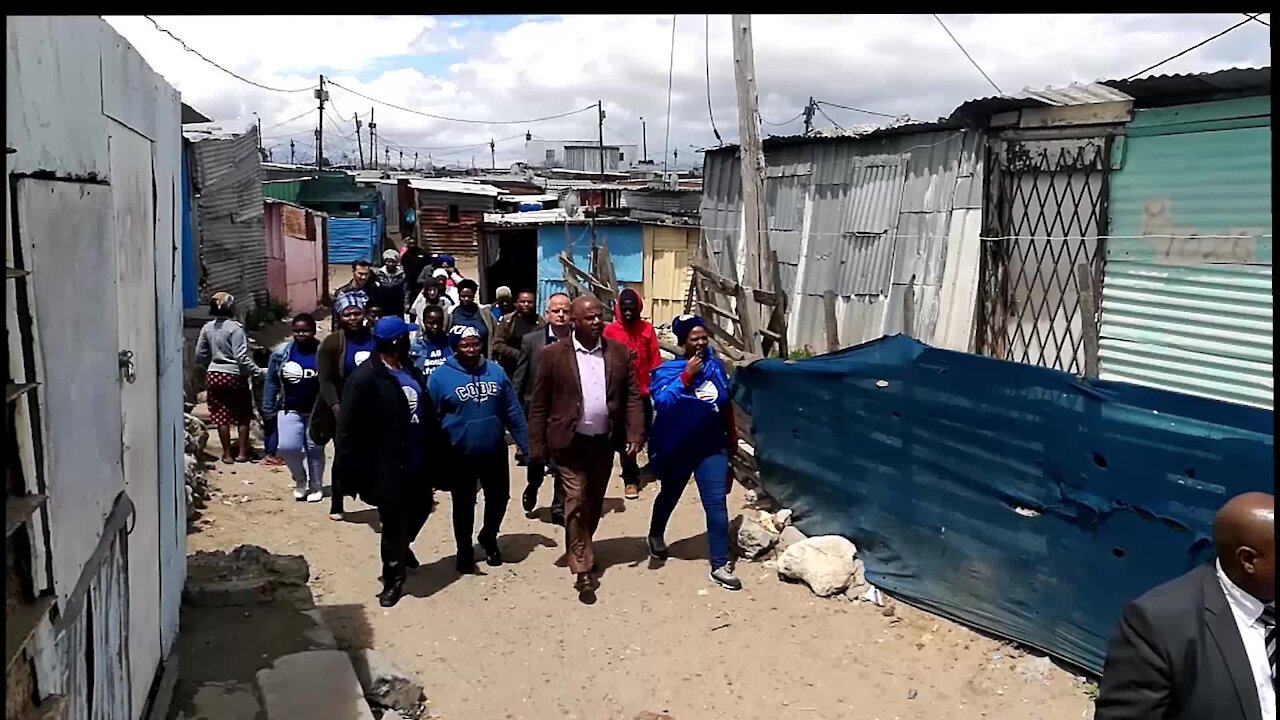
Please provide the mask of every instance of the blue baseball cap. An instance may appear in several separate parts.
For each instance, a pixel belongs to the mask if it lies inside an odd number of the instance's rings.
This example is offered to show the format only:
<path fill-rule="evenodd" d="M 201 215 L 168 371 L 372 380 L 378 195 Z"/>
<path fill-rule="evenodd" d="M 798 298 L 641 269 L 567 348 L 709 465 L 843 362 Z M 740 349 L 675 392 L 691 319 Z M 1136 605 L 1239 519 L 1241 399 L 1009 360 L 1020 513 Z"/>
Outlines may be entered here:
<path fill-rule="evenodd" d="M 402 318 L 398 316 L 388 316 L 380 319 L 376 322 L 372 330 L 372 334 L 376 339 L 386 341 L 396 340 L 410 333 L 414 328 Z"/>

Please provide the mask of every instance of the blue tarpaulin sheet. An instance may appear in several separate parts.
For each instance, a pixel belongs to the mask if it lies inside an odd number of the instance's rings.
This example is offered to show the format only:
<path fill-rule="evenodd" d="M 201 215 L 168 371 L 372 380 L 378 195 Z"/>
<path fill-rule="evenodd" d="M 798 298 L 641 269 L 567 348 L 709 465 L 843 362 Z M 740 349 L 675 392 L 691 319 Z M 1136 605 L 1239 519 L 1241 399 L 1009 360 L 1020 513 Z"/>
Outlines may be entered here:
<path fill-rule="evenodd" d="M 1211 519 L 1228 498 L 1246 491 L 1273 491 L 1273 412 L 1123 383 L 1079 378 L 1059 371 L 933 348 L 903 336 L 892 336 L 836 353 L 802 361 L 762 360 L 737 371 L 736 397 L 750 416 L 763 489 L 795 512 L 796 525 L 809 535 L 841 534 L 856 542 L 871 584 L 929 610 L 1039 649 L 1100 674 L 1108 638 L 1129 600 L 1211 558 Z"/>
<path fill-rule="evenodd" d="M 381 254 L 382 236 L 382 215 L 370 218 L 330 217 L 328 221 L 328 263 L 333 264 L 349 263 L 358 260 L 374 261 Z"/>

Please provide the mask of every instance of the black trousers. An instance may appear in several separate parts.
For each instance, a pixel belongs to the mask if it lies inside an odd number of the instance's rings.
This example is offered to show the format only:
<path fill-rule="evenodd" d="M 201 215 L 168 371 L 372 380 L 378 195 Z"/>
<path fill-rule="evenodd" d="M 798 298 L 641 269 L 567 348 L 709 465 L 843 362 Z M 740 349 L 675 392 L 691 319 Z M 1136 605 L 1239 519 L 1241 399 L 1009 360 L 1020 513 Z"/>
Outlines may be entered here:
<path fill-rule="evenodd" d="M 553 494 L 551 508 L 553 514 L 564 515 L 564 501 L 565 497 L 562 476 L 554 461 L 550 461 L 544 465 L 540 463 L 530 463 L 527 467 L 527 485 L 534 487 L 540 487 L 548 469 L 553 477 Z"/>
<path fill-rule="evenodd" d="M 638 456 L 629 456 L 625 453 L 619 453 L 621 470 L 621 476 L 625 484 L 639 484 L 640 472 L 638 461 Z M 642 400 L 644 411 L 644 432 L 646 439 L 652 427 L 653 417 L 653 405 L 650 397 L 644 396 Z"/>
<path fill-rule="evenodd" d="M 382 527 L 381 536 L 381 555 L 384 579 L 403 579 L 407 573 L 406 560 L 410 545 L 416 538 L 425 524 L 433 508 L 431 493 L 428 487 L 423 490 L 412 492 L 400 502 L 378 507 L 379 519 Z"/>
<path fill-rule="evenodd" d="M 482 489 L 484 500 L 483 522 L 478 538 L 483 546 L 495 543 L 505 514 L 510 494 L 510 473 L 507 455 L 505 451 L 486 456 L 469 456 L 461 458 L 454 467 L 454 485 L 451 491 L 453 510 L 453 526 L 458 557 L 462 559 L 473 559 L 473 536 L 477 495 Z"/>

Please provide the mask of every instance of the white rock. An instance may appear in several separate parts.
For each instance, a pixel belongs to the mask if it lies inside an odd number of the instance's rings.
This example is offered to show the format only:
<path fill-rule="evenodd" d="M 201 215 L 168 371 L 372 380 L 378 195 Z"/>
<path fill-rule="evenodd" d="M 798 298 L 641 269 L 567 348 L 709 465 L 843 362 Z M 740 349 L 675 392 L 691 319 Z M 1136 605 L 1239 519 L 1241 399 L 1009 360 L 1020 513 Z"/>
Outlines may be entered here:
<path fill-rule="evenodd" d="M 784 552 L 791 546 L 808 538 L 805 534 L 793 526 L 787 526 L 781 532 L 775 549 L 780 553 Z"/>
<path fill-rule="evenodd" d="M 352 653 L 352 662 L 366 698 L 372 703 L 382 707 L 391 708 L 409 712 L 420 702 L 423 696 L 423 687 L 412 674 L 402 669 L 379 651 L 372 649 L 361 649 Z"/>
<path fill-rule="evenodd" d="M 757 500 L 757 492 L 753 489 L 749 489 L 744 492 L 744 501 L 749 504 L 755 503 Z"/>
<path fill-rule="evenodd" d="M 790 509 L 782 509 L 772 515 L 772 521 L 775 527 L 780 531 L 790 526 L 794 512 Z"/>
<path fill-rule="evenodd" d="M 731 544 L 739 556 L 751 560 L 757 559 L 766 553 L 777 542 L 777 536 L 766 526 L 756 519 L 743 515 L 739 515 L 731 522 L 729 527 Z"/>
<path fill-rule="evenodd" d="M 838 536 L 831 535 L 805 539 L 790 546 L 778 560 L 779 576 L 804 582 L 816 595 L 827 597 L 844 591 L 849 585 L 856 571 L 855 562 L 856 547 L 848 539 Z"/>

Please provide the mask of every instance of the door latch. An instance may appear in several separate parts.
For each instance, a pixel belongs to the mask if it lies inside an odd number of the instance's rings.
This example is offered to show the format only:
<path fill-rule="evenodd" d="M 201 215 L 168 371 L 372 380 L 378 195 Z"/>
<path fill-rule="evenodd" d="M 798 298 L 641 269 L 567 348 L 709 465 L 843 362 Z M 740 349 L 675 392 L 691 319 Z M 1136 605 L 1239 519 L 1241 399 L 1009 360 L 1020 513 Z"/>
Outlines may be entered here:
<path fill-rule="evenodd" d="M 121 376 L 127 383 L 133 384 L 136 379 L 135 364 L 133 360 L 133 353 L 129 350 L 121 350 L 118 355 L 118 359 Z"/>

